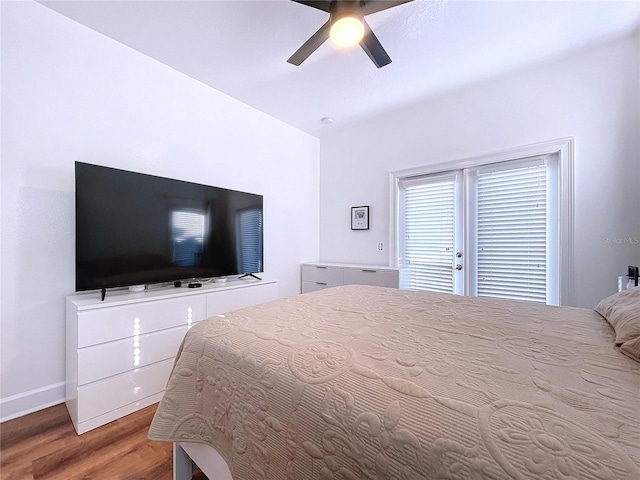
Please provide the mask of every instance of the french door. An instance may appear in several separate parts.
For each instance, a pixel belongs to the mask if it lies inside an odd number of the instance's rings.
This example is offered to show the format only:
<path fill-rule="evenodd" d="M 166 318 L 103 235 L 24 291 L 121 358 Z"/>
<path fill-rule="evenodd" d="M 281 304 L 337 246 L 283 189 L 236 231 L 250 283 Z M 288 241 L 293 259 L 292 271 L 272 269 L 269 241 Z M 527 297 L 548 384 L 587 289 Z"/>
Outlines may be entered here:
<path fill-rule="evenodd" d="M 398 181 L 397 260 L 401 273 L 400 288 L 419 289 L 468 295 L 515 299 L 554 304 L 559 304 L 559 272 L 558 155 L 547 154 L 528 158 L 485 164 L 433 174 L 401 177 Z"/>
<path fill-rule="evenodd" d="M 462 230 L 463 219 L 462 202 L 462 171 L 454 171 L 441 174 L 436 174 L 423 177 L 410 177 L 400 181 L 400 222 L 399 226 L 400 246 L 398 263 L 401 267 L 400 288 L 426 290 L 448 293 L 463 293 L 462 253 L 464 248 Z"/>

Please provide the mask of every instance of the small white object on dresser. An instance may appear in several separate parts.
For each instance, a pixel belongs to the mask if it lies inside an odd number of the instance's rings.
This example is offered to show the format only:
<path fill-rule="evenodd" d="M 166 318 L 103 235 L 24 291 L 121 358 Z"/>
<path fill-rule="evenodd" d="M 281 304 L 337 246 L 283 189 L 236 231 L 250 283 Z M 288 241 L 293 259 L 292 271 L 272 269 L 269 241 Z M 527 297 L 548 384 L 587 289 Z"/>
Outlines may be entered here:
<path fill-rule="evenodd" d="M 399 288 L 399 269 L 390 267 L 366 265 L 330 263 L 319 262 L 317 263 L 306 263 L 301 265 L 301 289 L 302 293 L 310 292 L 334 286 L 345 285 L 369 285 L 395 288 Z"/>
<path fill-rule="evenodd" d="M 81 434 L 157 402 L 161 399 L 181 341 L 190 327 L 206 318 L 279 298 L 277 281 L 231 280 L 226 283 L 205 284 L 200 288 L 155 288 L 139 293 L 131 293 L 125 290 L 108 292 L 104 301 L 100 301 L 100 293 L 84 293 L 66 297 L 66 404 L 77 433 Z"/>

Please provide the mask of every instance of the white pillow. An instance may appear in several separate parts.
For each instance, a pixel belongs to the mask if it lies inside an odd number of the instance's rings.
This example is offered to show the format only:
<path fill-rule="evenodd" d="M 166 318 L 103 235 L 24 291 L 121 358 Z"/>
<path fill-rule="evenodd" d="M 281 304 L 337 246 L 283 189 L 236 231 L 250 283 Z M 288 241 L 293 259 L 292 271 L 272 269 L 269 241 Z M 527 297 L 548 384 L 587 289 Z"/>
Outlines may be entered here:
<path fill-rule="evenodd" d="M 594 310 L 599 313 L 613 326 L 616 334 L 616 344 L 620 345 L 633 340 L 640 338 L 640 285 L 614 294 L 602 300 Z"/>

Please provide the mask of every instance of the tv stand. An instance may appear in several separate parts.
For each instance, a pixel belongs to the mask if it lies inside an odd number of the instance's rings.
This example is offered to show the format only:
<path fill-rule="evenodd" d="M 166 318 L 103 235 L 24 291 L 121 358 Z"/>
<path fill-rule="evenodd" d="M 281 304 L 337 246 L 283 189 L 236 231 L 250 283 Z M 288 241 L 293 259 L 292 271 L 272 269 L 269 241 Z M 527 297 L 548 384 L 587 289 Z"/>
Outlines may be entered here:
<path fill-rule="evenodd" d="M 242 279 L 246 277 L 252 277 L 258 280 L 262 280 L 261 278 L 252 273 L 248 273 L 243 275 L 239 277 L 238 278 L 238 279 Z"/>
<path fill-rule="evenodd" d="M 66 404 L 76 431 L 80 434 L 159 401 L 163 394 L 181 342 L 189 328 L 204 319 L 279 298 L 276 280 L 250 281 L 230 280 L 223 284 L 205 284 L 197 288 L 177 288 L 172 285 L 150 289 L 137 293 L 122 290 L 112 291 L 104 301 L 96 291 L 77 294 L 66 297 Z"/>

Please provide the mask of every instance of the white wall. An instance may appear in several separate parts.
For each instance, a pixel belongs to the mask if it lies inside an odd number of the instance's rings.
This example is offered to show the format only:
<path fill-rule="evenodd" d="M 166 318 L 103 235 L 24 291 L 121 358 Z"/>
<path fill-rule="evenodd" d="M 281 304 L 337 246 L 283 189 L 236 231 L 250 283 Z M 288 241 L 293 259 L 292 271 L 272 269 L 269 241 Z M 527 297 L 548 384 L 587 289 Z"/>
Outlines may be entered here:
<path fill-rule="evenodd" d="M 573 293 L 576 306 L 593 307 L 598 301 L 616 290 L 617 276 L 626 273 L 626 265 L 640 265 L 640 38 L 635 35 L 578 54 L 405 107 L 323 138 L 321 144 L 321 227 L 320 254 L 323 261 L 352 262 L 384 265 L 389 263 L 389 172 L 407 168 L 462 159 L 565 137 L 574 137 L 575 141 L 575 275 L 578 282 Z M 349 208 L 357 205 L 370 205 L 372 218 L 370 231 L 349 231 Z M 385 251 L 377 250 L 377 242 L 385 242 Z"/>
<path fill-rule="evenodd" d="M 65 358 L 64 296 L 74 292 L 74 160 L 87 162 L 263 194 L 265 210 L 265 277 L 278 279 L 281 297 L 299 293 L 299 262 L 318 258 L 319 200 L 319 140 L 314 138 L 208 87 L 40 5 L 32 2 L 2 2 L 2 17 L 1 274 L 1 419 L 6 418 L 64 400 Z"/>

